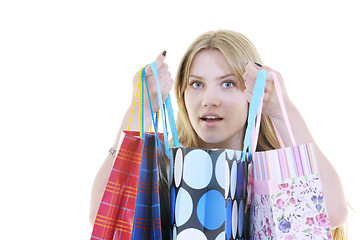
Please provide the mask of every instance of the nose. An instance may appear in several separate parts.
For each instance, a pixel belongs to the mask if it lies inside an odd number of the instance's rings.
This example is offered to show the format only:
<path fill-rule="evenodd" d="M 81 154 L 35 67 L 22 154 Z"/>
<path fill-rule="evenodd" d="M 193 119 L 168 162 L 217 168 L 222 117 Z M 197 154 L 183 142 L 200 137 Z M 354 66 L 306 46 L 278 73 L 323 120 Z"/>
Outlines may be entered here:
<path fill-rule="evenodd" d="M 218 92 L 217 94 L 216 87 L 212 87 L 208 86 L 208 88 L 207 86 L 204 92 L 203 90 L 202 99 L 202 106 L 206 107 L 219 106 L 221 102 L 220 96 Z"/>

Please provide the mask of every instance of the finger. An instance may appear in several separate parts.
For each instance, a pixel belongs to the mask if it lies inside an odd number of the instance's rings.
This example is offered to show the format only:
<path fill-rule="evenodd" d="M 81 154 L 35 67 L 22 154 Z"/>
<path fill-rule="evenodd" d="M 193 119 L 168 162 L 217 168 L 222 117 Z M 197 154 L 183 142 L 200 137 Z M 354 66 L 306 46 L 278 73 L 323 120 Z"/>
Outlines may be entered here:
<path fill-rule="evenodd" d="M 158 77 L 160 85 L 160 87 L 162 90 L 165 83 L 171 78 L 171 74 L 168 70 L 168 65 L 165 63 L 164 62 L 158 70 L 157 68 L 158 73 Z M 148 77 L 148 81 L 150 86 L 156 85 L 155 77 L 154 76 L 152 72 L 152 75 Z M 152 71 L 151 68 L 150 71 Z"/>
<path fill-rule="evenodd" d="M 269 67 L 256 62 L 255 61 L 253 65 L 251 62 L 247 65 L 247 72 L 248 70 L 250 74 L 251 72 L 253 76 L 254 72 L 255 74 L 254 69 L 258 70 L 256 72 L 256 76 L 258 72 L 260 70 L 265 70 L 269 73 L 270 72 L 276 72 L 271 68 Z M 266 80 L 268 81 L 266 82 L 272 82 L 273 80 L 271 74 L 267 74 Z"/>
<path fill-rule="evenodd" d="M 159 66 L 165 61 L 166 51 L 164 51 L 160 53 L 156 59 L 156 61 L 155 61 L 157 66 Z"/>
<path fill-rule="evenodd" d="M 145 69 L 145 72 L 146 78 L 151 78 L 153 75 L 152 69 L 151 69 L 150 65 L 147 65 Z"/>
<path fill-rule="evenodd" d="M 269 95 L 271 95 L 275 92 L 275 88 L 274 77 L 276 77 L 281 88 L 281 90 L 284 94 L 286 92 L 285 87 L 284 80 L 281 74 L 277 71 L 269 67 L 265 67 L 268 72 L 268 74 L 266 78 L 266 87 L 265 91 L 271 94 Z M 272 73 L 274 74 L 271 74 Z"/>
<path fill-rule="evenodd" d="M 171 73 L 167 71 L 168 72 L 166 72 L 161 76 L 159 78 L 160 86 L 162 90 L 164 86 L 170 82 L 170 84 L 172 80 L 171 77 Z"/>
<path fill-rule="evenodd" d="M 251 101 L 252 95 L 252 91 L 248 90 L 250 89 L 245 89 L 244 92 L 244 96 L 246 100 L 250 103 Z"/>
<path fill-rule="evenodd" d="M 168 65 L 166 63 L 162 63 L 158 68 L 158 70 L 157 68 L 159 78 L 162 78 L 162 76 L 170 72 L 168 70 Z"/>
<path fill-rule="evenodd" d="M 272 84 L 274 80 L 272 74 L 269 73 L 272 72 L 276 73 L 277 72 L 273 69 L 267 66 L 262 66 L 262 69 L 266 70 L 268 73 L 266 78 L 266 82 L 269 83 L 271 83 Z"/>
<path fill-rule="evenodd" d="M 156 70 L 157 70 L 159 76 L 159 71 L 163 66 L 165 63 L 164 64 L 166 53 L 166 51 L 163 51 L 163 52 L 159 54 L 155 61 L 156 66 Z M 150 68 L 151 72 L 153 71 Z"/>
<path fill-rule="evenodd" d="M 173 79 L 169 78 L 168 77 L 167 82 L 166 80 L 163 86 L 161 92 L 162 92 L 162 96 L 164 102 L 169 93 L 173 85 L 174 81 Z"/>
<path fill-rule="evenodd" d="M 245 81 L 245 86 L 249 89 L 253 89 L 255 84 L 258 72 L 258 71 L 255 67 L 253 63 L 249 62 L 246 66 L 246 70 L 244 74 L 243 73 L 243 77 Z"/>
<path fill-rule="evenodd" d="M 255 77 L 255 79 L 258 73 L 258 70 L 256 69 L 254 64 L 250 62 L 246 65 L 245 71 L 246 70 L 243 76 L 246 79 L 244 80 L 249 80 L 246 78 L 249 78 L 250 79 Z"/>
<path fill-rule="evenodd" d="M 273 82 L 267 81 L 265 85 L 265 87 L 264 91 L 267 92 L 272 92 L 274 90 L 274 86 Z"/>
<path fill-rule="evenodd" d="M 163 51 L 163 52 L 159 54 L 155 61 L 158 72 L 160 67 L 161 67 L 165 60 L 166 52 L 167 51 Z M 145 69 L 145 70 L 146 77 L 150 77 L 154 74 L 153 73 L 151 69 L 150 65 L 147 65 Z"/>
<path fill-rule="evenodd" d="M 275 71 L 271 68 L 267 66 L 263 65 L 261 69 L 263 69 L 267 71 L 268 72 L 273 72 Z"/>
<path fill-rule="evenodd" d="M 253 92 L 255 86 L 255 82 L 251 81 L 246 81 L 245 84 L 245 88 L 252 92 Z"/>

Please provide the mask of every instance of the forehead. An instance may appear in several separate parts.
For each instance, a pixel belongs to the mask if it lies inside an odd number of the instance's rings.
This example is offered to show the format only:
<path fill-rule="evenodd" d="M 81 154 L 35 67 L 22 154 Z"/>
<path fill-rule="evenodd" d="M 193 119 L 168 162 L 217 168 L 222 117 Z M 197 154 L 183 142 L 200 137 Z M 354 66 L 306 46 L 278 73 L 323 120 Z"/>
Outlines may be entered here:
<path fill-rule="evenodd" d="M 190 71 L 190 75 L 197 75 L 199 76 L 212 74 L 213 75 L 224 75 L 235 74 L 234 69 L 233 69 L 224 55 L 220 50 L 216 49 L 212 50 L 206 49 L 198 52 L 195 56 L 191 64 Z"/>

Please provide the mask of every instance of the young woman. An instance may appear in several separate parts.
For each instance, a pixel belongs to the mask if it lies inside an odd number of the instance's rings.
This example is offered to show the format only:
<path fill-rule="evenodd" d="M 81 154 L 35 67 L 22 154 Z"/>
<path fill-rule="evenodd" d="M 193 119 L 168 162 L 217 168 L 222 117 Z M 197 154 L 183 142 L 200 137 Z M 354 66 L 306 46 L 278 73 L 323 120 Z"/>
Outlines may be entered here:
<path fill-rule="evenodd" d="M 286 92 L 283 79 L 279 73 L 266 66 L 261 65 L 262 61 L 255 47 L 246 37 L 239 33 L 231 31 L 219 31 L 205 33 L 196 39 L 186 52 L 180 64 L 174 86 L 179 109 L 177 120 L 177 126 L 180 144 L 187 147 L 210 148 L 221 148 L 241 150 L 246 126 L 248 103 L 250 102 L 257 74 L 260 69 L 275 72 L 280 81 L 286 107 L 295 138 L 297 144 L 313 143 L 315 147 L 324 195 L 330 222 L 334 235 L 334 239 L 341 239 L 344 232 L 342 226 L 345 222 L 347 217 L 347 207 L 340 179 L 336 171 L 315 143 L 301 115 L 291 101 Z M 291 146 L 286 127 L 274 89 L 273 78 L 269 73 L 266 82 L 262 115 L 257 151 L 261 151 L 280 148 L 273 126 L 276 128 L 286 146 Z M 109 154 L 95 179 L 92 194 L 90 219 L 93 224 L 113 162 L 114 154 Z M 164 101 L 174 82 L 164 60 L 167 52 L 162 52 L 156 60 L 163 99 Z M 150 67 L 146 67 L 146 72 L 152 100 L 156 111 L 158 109 L 155 80 Z M 126 129 L 131 110 L 130 106 L 121 125 L 120 131 Z M 146 111 L 145 116 L 147 127 L 150 127 L 151 117 L 149 107 L 145 104 Z M 139 116 L 134 116 L 131 127 L 132 130 L 139 130 Z M 138 77 L 138 72 L 133 81 L 135 94 Z"/>

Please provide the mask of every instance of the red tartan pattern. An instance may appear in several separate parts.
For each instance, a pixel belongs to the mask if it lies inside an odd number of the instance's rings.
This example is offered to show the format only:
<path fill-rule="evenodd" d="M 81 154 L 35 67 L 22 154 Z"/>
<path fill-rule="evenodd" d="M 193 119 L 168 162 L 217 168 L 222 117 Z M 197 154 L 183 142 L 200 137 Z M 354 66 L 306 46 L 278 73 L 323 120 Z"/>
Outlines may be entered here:
<path fill-rule="evenodd" d="M 140 168 L 142 149 L 143 139 L 140 138 L 138 132 L 130 132 L 126 131 L 125 136 L 114 164 L 99 208 L 92 233 L 91 240 L 112 240 L 115 234 L 117 239 L 131 239 L 132 233 L 138 184 Z"/>

